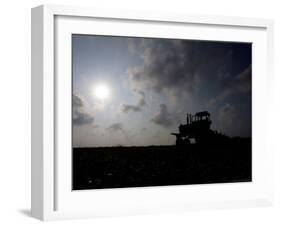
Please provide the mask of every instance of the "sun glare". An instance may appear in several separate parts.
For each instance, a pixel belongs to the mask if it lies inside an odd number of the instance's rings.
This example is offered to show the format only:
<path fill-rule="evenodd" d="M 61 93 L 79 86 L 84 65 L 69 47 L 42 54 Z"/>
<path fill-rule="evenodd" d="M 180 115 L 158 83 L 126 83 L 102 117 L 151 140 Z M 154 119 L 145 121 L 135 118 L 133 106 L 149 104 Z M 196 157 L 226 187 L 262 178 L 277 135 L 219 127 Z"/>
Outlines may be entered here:
<path fill-rule="evenodd" d="M 107 86 L 104 84 L 100 84 L 94 87 L 94 94 L 96 98 L 100 100 L 104 100 L 108 98 L 110 94 L 110 90 L 109 90 L 108 86 Z"/>

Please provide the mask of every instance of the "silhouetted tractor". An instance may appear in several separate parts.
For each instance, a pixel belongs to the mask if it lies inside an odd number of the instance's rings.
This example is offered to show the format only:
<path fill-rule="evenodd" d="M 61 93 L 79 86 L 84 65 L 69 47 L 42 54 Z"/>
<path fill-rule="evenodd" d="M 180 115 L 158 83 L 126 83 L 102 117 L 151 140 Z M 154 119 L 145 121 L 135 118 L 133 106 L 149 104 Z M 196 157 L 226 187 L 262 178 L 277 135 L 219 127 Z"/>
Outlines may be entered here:
<path fill-rule="evenodd" d="M 211 130 L 211 124 L 212 122 L 210 118 L 210 113 L 207 111 L 201 111 L 203 112 L 198 112 L 194 115 L 190 114 L 187 114 L 186 123 L 185 125 L 180 124 L 179 129 L 179 133 L 172 133 L 170 134 L 176 136 L 176 145 L 179 146 L 183 146 L 191 144 L 191 140 L 195 142 L 193 143 L 200 144 L 221 143 L 227 141 L 228 137 L 215 131 Z"/>

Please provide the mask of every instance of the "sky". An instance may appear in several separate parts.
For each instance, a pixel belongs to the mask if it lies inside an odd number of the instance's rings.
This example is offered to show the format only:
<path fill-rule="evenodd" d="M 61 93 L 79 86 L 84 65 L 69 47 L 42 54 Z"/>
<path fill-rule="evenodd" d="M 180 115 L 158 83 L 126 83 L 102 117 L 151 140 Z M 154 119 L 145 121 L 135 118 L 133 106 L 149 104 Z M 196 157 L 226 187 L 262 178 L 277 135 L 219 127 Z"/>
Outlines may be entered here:
<path fill-rule="evenodd" d="M 168 145 L 175 144 L 175 138 L 170 132 L 178 132 L 178 124 L 185 124 L 187 113 L 195 114 L 200 111 L 207 111 L 211 112 L 212 129 L 230 136 L 251 137 L 251 81 L 252 47 L 251 43 L 218 42 L 208 41 L 149 38 L 102 36 L 72 34 L 72 79 L 73 87 L 72 105 L 73 147 L 130 146 Z"/>

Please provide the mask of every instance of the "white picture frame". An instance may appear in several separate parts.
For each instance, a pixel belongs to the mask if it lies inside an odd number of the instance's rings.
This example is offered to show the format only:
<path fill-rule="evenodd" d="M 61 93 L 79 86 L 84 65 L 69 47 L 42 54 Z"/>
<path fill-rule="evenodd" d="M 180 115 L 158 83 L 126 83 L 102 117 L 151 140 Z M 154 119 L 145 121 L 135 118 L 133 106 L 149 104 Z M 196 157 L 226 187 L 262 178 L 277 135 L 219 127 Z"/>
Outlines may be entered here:
<path fill-rule="evenodd" d="M 31 212 L 33 217 L 43 220 L 49 220 L 135 214 L 171 211 L 182 211 L 196 209 L 246 207 L 271 205 L 273 201 L 272 152 L 266 138 L 266 122 L 267 112 L 270 112 L 273 80 L 272 66 L 273 62 L 273 24 L 271 20 L 248 18 L 170 14 L 156 14 L 152 12 L 112 11 L 79 7 L 48 5 L 44 5 L 32 9 L 32 161 Z M 60 115 L 64 113 L 62 109 L 69 109 L 71 101 L 71 96 L 69 92 L 71 81 L 69 62 L 70 56 L 69 35 L 74 32 L 85 33 L 115 35 L 186 38 L 186 34 L 180 32 L 189 26 L 191 30 L 189 38 L 194 39 L 241 41 L 249 41 L 254 43 L 255 47 L 253 55 L 253 181 L 249 183 L 168 186 L 139 188 L 107 189 L 78 192 L 71 191 L 71 178 L 69 146 L 70 125 Z M 155 28 L 159 28 L 159 34 L 153 33 Z M 65 100 L 63 104 L 60 99 Z"/>

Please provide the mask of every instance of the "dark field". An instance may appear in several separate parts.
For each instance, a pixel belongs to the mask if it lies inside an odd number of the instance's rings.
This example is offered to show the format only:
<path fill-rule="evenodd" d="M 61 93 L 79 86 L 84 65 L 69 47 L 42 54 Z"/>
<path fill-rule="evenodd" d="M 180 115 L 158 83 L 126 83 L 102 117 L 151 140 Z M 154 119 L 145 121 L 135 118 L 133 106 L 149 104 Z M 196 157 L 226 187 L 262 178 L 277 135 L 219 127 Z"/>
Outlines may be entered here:
<path fill-rule="evenodd" d="M 128 187 L 139 187 L 150 186 L 173 185 L 199 184 L 210 183 L 245 182 L 250 182 L 252 178 L 251 149 L 251 139 L 232 139 L 228 144 L 220 145 L 212 145 L 204 146 L 195 144 L 184 147 L 170 146 L 125 147 L 84 148 L 73 148 L 73 190 L 88 189 L 115 188 Z"/>

